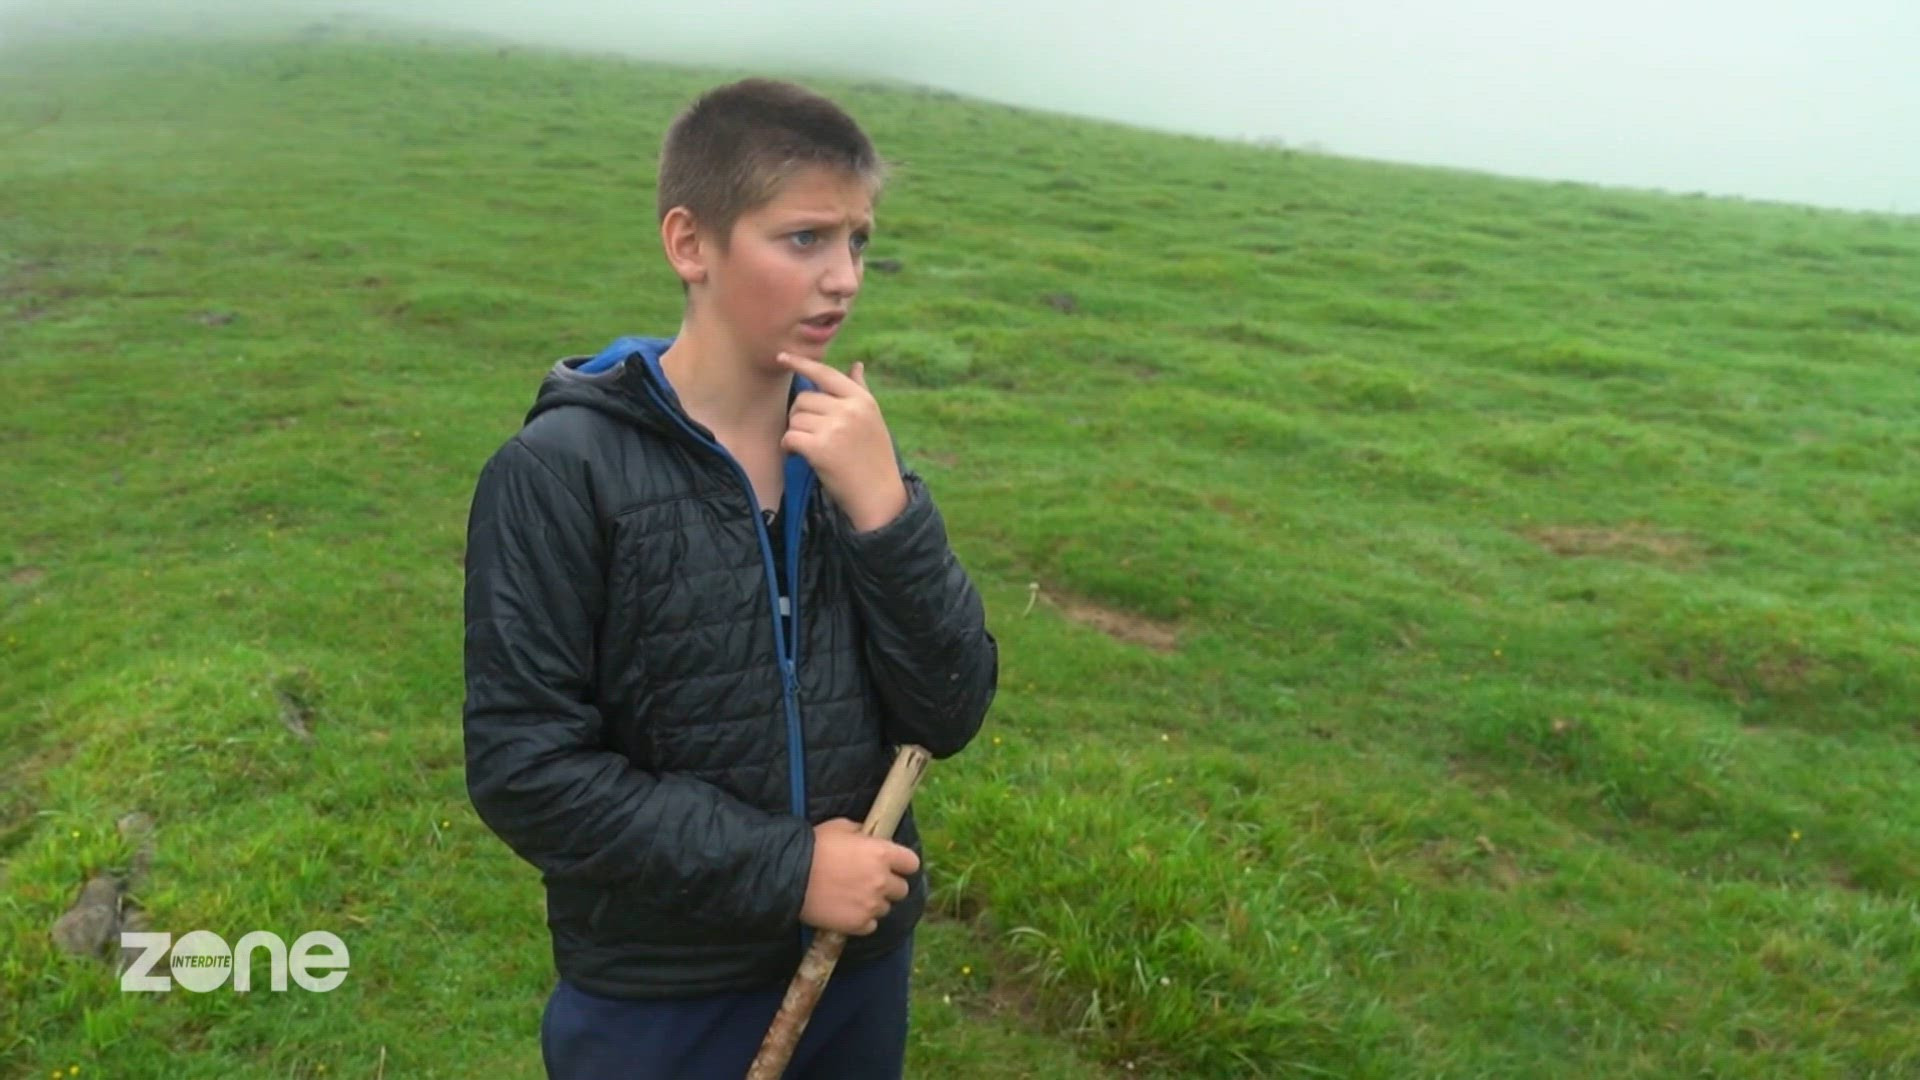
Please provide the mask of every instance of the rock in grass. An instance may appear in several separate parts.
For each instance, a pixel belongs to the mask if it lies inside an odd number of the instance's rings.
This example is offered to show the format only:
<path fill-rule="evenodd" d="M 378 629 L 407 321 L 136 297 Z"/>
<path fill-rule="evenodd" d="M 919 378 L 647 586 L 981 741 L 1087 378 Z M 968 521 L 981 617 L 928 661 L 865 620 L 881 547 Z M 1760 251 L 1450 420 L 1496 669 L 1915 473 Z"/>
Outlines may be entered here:
<path fill-rule="evenodd" d="M 311 673 L 302 668 L 285 673 L 275 681 L 274 692 L 279 703 L 283 726 L 302 741 L 311 741 L 313 727 L 318 715 L 317 703 L 318 693 Z"/>
<path fill-rule="evenodd" d="M 115 826 L 122 837 L 136 844 L 125 885 L 125 889 L 137 889 L 146 876 L 153 858 L 155 845 L 154 835 L 155 818 L 145 811 L 133 811 L 119 818 Z"/>
<path fill-rule="evenodd" d="M 54 942 L 63 951 L 74 956 L 98 956 L 105 943 L 114 936 L 119 926 L 121 886 L 118 880 L 109 875 L 99 875 L 89 880 L 84 886 L 76 903 L 56 921 L 51 932 Z"/>
<path fill-rule="evenodd" d="M 151 930 L 151 922 L 145 912 L 128 904 L 123 914 L 119 928 L 121 932 L 143 932 Z M 123 946 L 118 952 L 116 963 L 116 974 L 123 974 L 144 952 L 143 948 Z"/>
<path fill-rule="evenodd" d="M 135 810 L 122 816 L 116 821 L 116 829 L 123 838 L 136 841 L 144 839 L 152 832 L 155 826 L 155 819 L 150 813 Z"/>

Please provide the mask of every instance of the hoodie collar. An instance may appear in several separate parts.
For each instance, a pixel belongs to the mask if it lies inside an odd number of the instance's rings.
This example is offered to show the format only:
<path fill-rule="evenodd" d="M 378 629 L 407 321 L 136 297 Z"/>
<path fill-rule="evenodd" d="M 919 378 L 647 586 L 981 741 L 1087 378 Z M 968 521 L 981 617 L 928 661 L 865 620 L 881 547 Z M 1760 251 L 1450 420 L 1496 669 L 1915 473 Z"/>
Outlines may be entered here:
<path fill-rule="evenodd" d="M 527 420 L 552 408 L 570 404 L 586 405 L 653 429 L 674 432 L 686 425 L 710 441 L 712 434 L 689 415 L 659 362 L 676 339 L 667 337 L 619 336 L 597 354 L 568 356 L 558 361 L 543 381 Z M 794 374 L 788 394 L 789 404 L 799 392 L 816 389 L 807 377 Z M 663 403 L 670 415 L 661 415 Z"/>
<path fill-rule="evenodd" d="M 660 366 L 660 358 L 674 342 L 671 338 L 620 337 L 595 356 L 570 356 L 557 362 L 542 383 L 527 421 L 548 410 L 569 405 L 589 407 L 666 438 L 709 446 L 731 460 L 709 430 L 688 415 Z M 797 550 L 799 530 L 816 477 L 809 462 L 801 454 L 786 454 L 784 496 L 790 550 Z M 811 381 L 795 373 L 789 393 L 789 403 L 799 392 L 815 389 Z"/>

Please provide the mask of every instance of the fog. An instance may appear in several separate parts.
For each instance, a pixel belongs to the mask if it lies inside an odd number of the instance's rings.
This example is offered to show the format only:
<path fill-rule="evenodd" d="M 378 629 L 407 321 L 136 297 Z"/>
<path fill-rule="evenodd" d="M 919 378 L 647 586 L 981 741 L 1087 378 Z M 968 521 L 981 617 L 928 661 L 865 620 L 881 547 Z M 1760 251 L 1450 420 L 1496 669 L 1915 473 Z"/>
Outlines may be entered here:
<path fill-rule="evenodd" d="M 202 26 L 285 14 L 375 13 L 535 42 L 695 63 L 898 78 L 1001 101 L 1207 135 L 1265 139 L 1352 156 L 1470 168 L 1498 173 L 1910 213 L 1920 207 L 1920 0 L 1208 0 L 1179 4 L 1047 0 L 1006 5 L 915 0 L 761 0 L 723 5 L 715 0 L 561 0 L 508 4 L 447 0 L 209 5 L 113 4 L 117 18 L 176 22 L 190 10 Z M 0 1 L 17 42 L 24 21 L 74 24 L 74 3 Z"/>

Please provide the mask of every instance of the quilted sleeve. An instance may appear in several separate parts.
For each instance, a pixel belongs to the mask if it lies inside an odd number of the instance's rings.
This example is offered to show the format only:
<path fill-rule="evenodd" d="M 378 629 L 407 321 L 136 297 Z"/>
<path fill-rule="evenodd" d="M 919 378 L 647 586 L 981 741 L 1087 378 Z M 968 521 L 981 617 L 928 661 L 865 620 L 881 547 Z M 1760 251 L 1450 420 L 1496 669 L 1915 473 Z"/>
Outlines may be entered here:
<path fill-rule="evenodd" d="M 748 926 L 775 933 L 797 924 L 812 858 L 813 836 L 805 821 L 758 810 L 699 779 L 645 772 L 605 744 L 602 715 L 593 701 L 596 632 L 604 602 L 604 546 L 597 517 L 588 504 L 585 463 L 552 465 L 517 435 L 481 471 L 470 511 L 466 556 L 464 733 L 468 792 L 479 815 L 515 852 L 552 880 L 612 884 L 637 882 L 666 909 L 698 921 Z"/>
<path fill-rule="evenodd" d="M 855 604 L 867 631 L 863 649 L 877 693 L 886 710 L 888 739 L 895 743 L 918 743 L 939 759 L 957 753 L 976 735 L 997 688 L 997 643 L 986 628 L 983 602 L 949 545 L 943 521 L 922 479 L 909 469 L 902 474 L 909 496 L 907 507 L 892 521 L 870 532 L 855 532 L 842 514 L 839 519 Z"/>

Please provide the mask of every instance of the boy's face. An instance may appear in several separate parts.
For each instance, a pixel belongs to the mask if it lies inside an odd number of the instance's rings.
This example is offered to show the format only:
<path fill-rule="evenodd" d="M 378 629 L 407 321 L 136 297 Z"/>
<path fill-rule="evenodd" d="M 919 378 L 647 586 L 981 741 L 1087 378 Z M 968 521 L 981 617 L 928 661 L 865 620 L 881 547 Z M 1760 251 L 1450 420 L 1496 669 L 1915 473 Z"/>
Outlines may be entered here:
<path fill-rule="evenodd" d="M 873 226 L 872 199 L 867 185 L 857 177 L 835 170 L 812 166 L 785 182 L 771 201 L 742 214 L 735 222 L 726 251 L 714 249 L 707 263 L 708 276 L 702 302 L 740 345 L 770 368 L 781 351 L 822 359 L 863 282 L 863 251 Z"/>

